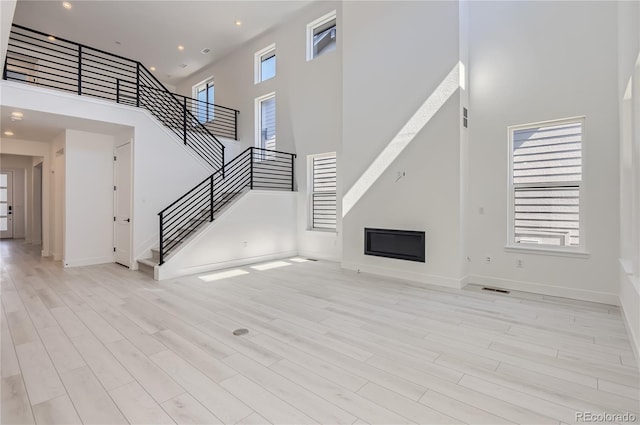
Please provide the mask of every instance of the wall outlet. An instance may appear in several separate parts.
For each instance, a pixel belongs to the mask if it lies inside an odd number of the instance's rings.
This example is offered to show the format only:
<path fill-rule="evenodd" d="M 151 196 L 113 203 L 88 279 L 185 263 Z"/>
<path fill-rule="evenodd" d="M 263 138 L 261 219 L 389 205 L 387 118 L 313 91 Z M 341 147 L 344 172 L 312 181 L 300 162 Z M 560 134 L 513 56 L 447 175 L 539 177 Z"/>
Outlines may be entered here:
<path fill-rule="evenodd" d="M 485 263 L 491 263 L 491 259 L 492 260 L 490 256 L 486 256 L 485 259 Z"/>
<path fill-rule="evenodd" d="M 519 259 L 517 260 L 516 261 L 516 267 L 519 268 L 523 268 L 523 261 Z"/>
<path fill-rule="evenodd" d="M 248 246 L 248 242 L 246 241 L 244 241 L 244 247 L 247 247 Z"/>

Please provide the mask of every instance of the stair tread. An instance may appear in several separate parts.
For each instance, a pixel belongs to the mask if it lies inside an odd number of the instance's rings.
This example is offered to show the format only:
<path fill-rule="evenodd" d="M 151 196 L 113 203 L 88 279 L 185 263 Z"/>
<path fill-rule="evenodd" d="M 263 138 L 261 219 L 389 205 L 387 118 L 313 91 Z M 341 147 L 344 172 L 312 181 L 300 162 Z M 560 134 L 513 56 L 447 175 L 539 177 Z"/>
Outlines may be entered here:
<path fill-rule="evenodd" d="M 159 263 L 158 261 L 153 259 L 154 258 L 144 258 L 146 259 L 142 259 L 136 260 L 140 263 L 153 267 L 158 265 Z"/>

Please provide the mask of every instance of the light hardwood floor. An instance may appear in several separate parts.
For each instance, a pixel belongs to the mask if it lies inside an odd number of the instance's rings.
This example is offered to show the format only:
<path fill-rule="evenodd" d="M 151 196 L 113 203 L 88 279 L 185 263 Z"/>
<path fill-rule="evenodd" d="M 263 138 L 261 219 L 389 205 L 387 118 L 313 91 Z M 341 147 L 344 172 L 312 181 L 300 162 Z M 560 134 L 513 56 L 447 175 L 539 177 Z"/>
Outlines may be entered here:
<path fill-rule="evenodd" d="M 244 275 L 206 282 L 197 276 L 158 282 L 114 264 L 65 269 L 53 261 L 39 257 L 39 249 L 18 241 L 1 241 L 1 330 L 2 424 L 136 423 L 297 424 L 513 423 L 552 424 L 579 422 L 576 412 L 640 415 L 638 370 L 618 307 L 522 293 L 506 295 L 483 292 L 474 287 L 461 290 L 416 287 L 401 281 L 343 271 L 335 263 L 309 261 L 261 271 L 243 266 Z M 249 328 L 247 336 L 233 336 L 233 329 Z"/>

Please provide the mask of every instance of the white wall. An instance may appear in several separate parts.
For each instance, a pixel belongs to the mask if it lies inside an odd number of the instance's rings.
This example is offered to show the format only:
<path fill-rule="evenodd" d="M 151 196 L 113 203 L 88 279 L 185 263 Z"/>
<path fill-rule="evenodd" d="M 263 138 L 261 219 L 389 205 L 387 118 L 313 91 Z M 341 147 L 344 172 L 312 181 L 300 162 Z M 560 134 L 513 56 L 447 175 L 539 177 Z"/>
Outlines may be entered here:
<path fill-rule="evenodd" d="M 225 142 L 228 153 L 241 151 L 250 146 L 255 146 L 255 126 L 254 107 L 256 98 L 272 92 L 276 92 L 276 112 L 277 150 L 297 153 L 296 167 L 298 245 L 301 255 L 338 260 L 341 256 L 341 240 L 337 233 L 312 231 L 307 230 L 308 199 L 307 188 L 307 155 L 338 151 L 338 167 L 342 167 L 340 158 L 342 110 L 342 2 L 317 2 L 300 11 L 274 30 L 257 37 L 221 60 L 178 85 L 179 93 L 190 96 L 192 86 L 213 75 L 216 89 L 216 103 L 240 110 L 238 134 L 239 142 Z M 333 10 L 337 11 L 337 50 L 306 62 L 306 25 Z M 276 78 L 254 85 L 254 53 L 274 43 L 276 44 Z"/>
<path fill-rule="evenodd" d="M 15 9 L 17 1 L 15 0 L 2 0 L 0 3 L 0 63 L 4 65 L 9 37 Z"/>
<path fill-rule="evenodd" d="M 67 130 L 65 136 L 65 223 L 64 267 L 68 267 L 113 262 L 113 229 L 113 199 L 114 169 L 113 164 L 114 140 L 113 136 L 74 130 Z"/>
<path fill-rule="evenodd" d="M 50 181 L 51 186 L 50 191 L 51 195 L 50 199 L 52 203 L 50 210 L 52 214 L 51 220 L 50 233 L 51 244 L 52 250 L 51 254 L 55 261 L 61 261 L 64 257 L 65 229 L 65 222 L 64 218 L 65 212 L 65 133 L 62 132 L 52 140 L 50 147 L 50 156 L 52 159 L 52 177 Z"/>
<path fill-rule="evenodd" d="M 253 190 L 246 193 L 218 218 L 208 225 L 165 262 L 157 271 L 157 279 L 165 279 L 275 259 L 289 257 L 297 253 L 296 242 L 296 194 L 291 192 Z"/>
<path fill-rule="evenodd" d="M 470 78 L 470 168 L 470 219 L 467 233 L 470 281 L 515 289 L 615 304 L 618 300 L 615 278 L 618 272 L 618 175 L 617 54 L 617 6 L 615 2 L 473 2 L 469 2 Z M 586 218 L 587 259 L 504 251 L 507 240 L 508 126 L 582 115 L 586 116 L 583 177 L 586 192 L 581 200 L 580 211 Z M 516 268 L 516 260 L 522 260 L 524 268 Z M 492 259 L 489 265 L 483 261 L 487 255 Z"/>
<path fill-rule="evenodd" d="M 18 239 L 24 238 L 27 242 L 31 242 L 31 227 L 28 214 L 30 211 L 33 195 L 32 184 L 32 170 L 31 165 L 32 161 L 31 157 L 25 156 L 1 154 L 0 157 L 0 169 L 13 171 L 13 238 Z"/>
<path fill-rule="evenodd" d="M 133 214 L 132 218 L 134 258 L 150 257 L 150 249 L 158 243 L 158 212 L 180 196 L 210 173 L 208 167 L 194 154 L 185 148 L 175 136 L 163 127 L 146 111 L 109 102 L 41 88 L 3 81 L 0 85 L 2 89 L 2 104 L 24 110 L 31 110 L 59 115 L 63 123 L 65 117 L 75 117 L 90 120 L 99 118 L 103 121 L 126 126 L 134 129 L 133 156 L 134 165 L 133 184 Z M 22 154 L 19 146 L 15 146 L 16 154 Z M 92 123 L 85 123 L 84 127 L 90 127 Z M 55 149 L 51 154 L 54 159 Z"/>
<path fill-rule="evenodd" d="M 32 157 L 42 158 L 42 227 L 41 231 L 42 245 L 42 255 L 47 256 L 52 255 L 53 243 L 51 238 L 50 225 L 52 213 L 51 192 L 51 169 L 52 165 L 50 156 L 51 152 L 51 148 L 49 143 L 9 138 L 2 138 L 0 141 L 2 154 L 11 154 L 28 155 Z"/>
<path fill-rule="evenodd" d="M 460 97 L 458 89 L 449 97 L 436 90 L 460 61 L 459 7 L 457 2 L 344 2 L 343 7 L 343 94 L 342 161 L 339 167 L 341 184 L 346 194 L 400 130 L 435 92 L 435 104 L 445 102 L 424 127 L 418 129 L 413 139 L 364 194 L 343 219 L 343 267 L 402 277 L 418 281 L 459 287 L 463 276 L 460 227 L 461 223 L 460 116 Z M 364 252 L 364 227 L 426 231 L 426 263 L 367 256 Z M 459 84 L 456 74 L 455 87 Z"/>
<path fill-rule="evenodd" d="M 618 7 L 618 98 L 620 114 L 620 228 L 619 295 L 623 313 L 627 321 L 631 341 L 637 357 L 640 362 L 640 5 L 636 2 L 621 2 Z"/>

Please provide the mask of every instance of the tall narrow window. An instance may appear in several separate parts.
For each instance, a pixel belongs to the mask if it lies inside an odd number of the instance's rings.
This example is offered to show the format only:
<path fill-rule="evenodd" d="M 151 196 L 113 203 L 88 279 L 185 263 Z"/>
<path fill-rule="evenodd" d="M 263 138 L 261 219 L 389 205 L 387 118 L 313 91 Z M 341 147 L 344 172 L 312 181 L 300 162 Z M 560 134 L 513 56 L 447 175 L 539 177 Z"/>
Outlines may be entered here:
<path fill-rule="evenodd" d="M 275 43 L 255 53 L 255 83 L 257 84 L 272 78 L 276 76 L 276 56 Z"/>
<path fill-rule="evenodd" d="M 213 79 L 208 79 L 193 87 L 193 93 L 194 101 L 193 110 L 194 114 L 201 123 L 205 123 L 214 120 L 214 96 L 215 92 L 214 88 Z"/>
<path fill-rule="evenodd" d="M 310 215 L 309 219 L 311 228 L 318 230 L 336 230 L 336 154 L 334 152 L 323 154 L 310 156 L 308 163 L 309 171 Z"/>
<path fill-rule="evenodd" d="M 336 18 L 336 12 L 335 10 L 307 25 L 307 61 L 311 60 L 322 54 L 335 50 L 337 37 Z"/>
<path fill-rule="evenodd" d="M 580 198 L 582 187 L 582 150 L 584 118 L 577 118 L 510 127 L 510 214 L 512 222 L 510 229 L 510 246 L 527 246 L 538 245 L 542 247 L 559 248 L 563 247 L 580 248 L 584 245 L 583 229 L 580 212 Z"/>
<path fill-rule="evenodd" d="M 262 150 L 262 156 L 265 157 L 265 151 L 272 150 L 276 150 L 276 97 L 274 92 L 265 96 L 256 99 L 257 132 L 256 137 L 256 147 Z"/>

